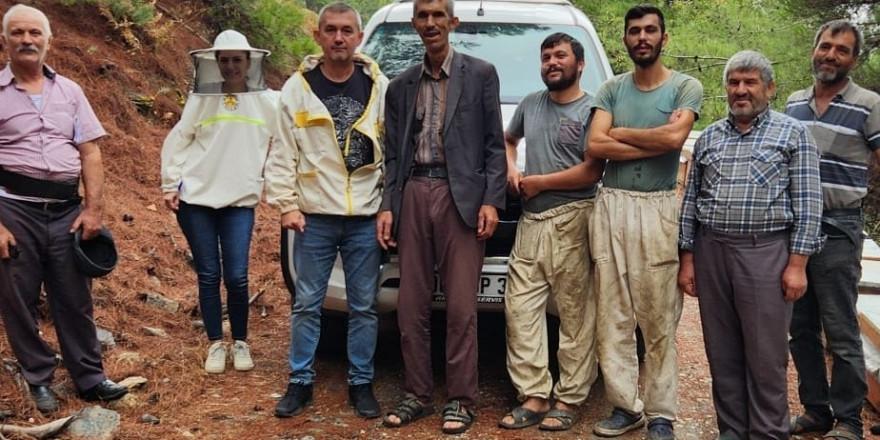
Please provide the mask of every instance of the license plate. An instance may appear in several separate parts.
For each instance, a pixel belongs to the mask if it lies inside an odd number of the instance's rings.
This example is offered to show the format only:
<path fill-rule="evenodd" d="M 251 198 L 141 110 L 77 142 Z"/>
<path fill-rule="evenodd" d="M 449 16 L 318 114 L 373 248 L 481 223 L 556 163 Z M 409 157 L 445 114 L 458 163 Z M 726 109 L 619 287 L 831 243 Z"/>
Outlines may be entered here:
<path fill-rule="evenodd" d="M 477 294 L 477 303 L 489 303 L 502 304 L 504 301 L 504 294 L 506 287 L 506 275 L 487 274 L 483 274 L 480 278 L 479 290 Z M 445 297 L 443 293 L 443 289 L 437 274 L 435 274 L 434 281 L 434 294 L 433 301 L 437 302 L 441 302 L 445 301 Z"/>

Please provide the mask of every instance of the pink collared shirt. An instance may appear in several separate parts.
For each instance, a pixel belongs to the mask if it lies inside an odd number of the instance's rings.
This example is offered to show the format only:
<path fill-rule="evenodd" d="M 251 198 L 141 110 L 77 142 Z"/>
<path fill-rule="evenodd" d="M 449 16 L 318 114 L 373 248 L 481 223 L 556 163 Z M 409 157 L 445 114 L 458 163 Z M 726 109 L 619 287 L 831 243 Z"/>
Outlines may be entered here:
<path fill-rule="evenodd" d="M 52 69 L 44 66 L 45 79 L 37 108 L 30 95 L 15 84 L 11 68 L 7 65 L 0 73 L 0 152 L 0 165 L 6 170 L 38 179 L 57 181 L 68 181 L 78 178 L 81 170 L 81 162 L 78 146 L 107 135 L 91 107 L 80 86 L 71 80 L 55 73 Z"/>

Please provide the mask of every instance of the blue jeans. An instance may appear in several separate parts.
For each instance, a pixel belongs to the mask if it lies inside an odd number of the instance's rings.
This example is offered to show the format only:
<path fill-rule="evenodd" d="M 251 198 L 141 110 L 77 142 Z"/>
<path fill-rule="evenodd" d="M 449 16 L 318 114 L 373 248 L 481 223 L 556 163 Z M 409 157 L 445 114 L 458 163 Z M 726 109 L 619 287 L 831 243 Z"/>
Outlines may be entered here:
<path fill-rule="evenodd" d="M 203 318 L 208 339 L 214 341 L 222 339 L 222 307 L 220 293 L 220 281 L 222 276 L 227 292 L 227 307 L 233 340 L 247 340 L 248 308 L 249 295 L 248 288 L 248 268 L 249 250 L 254 223 L 254 208 L 230 207 L 216 209 L 181 202 L 177 214 L 178 223 L 189 244 L 193 257 L 198 279 L 200 310 Z"/>
<path fill-rule="evenodd" d="M 290 383 L 312 384 L 315 374 L 313 365 L 321 328 L 321 309 L 327 290 L 329 278 L 338 252 L 342 257 L 348 307 L 349 311 L 347 349 L 350 366 L 348 376 L 348 385 L 358 385 L 372 382 L 374 374 L 373 359 L 377 340 L 378 320 L 376 309 L 381 252 L 376 236 L 376 217 L 354 217 L 323 215 L 306 215 L 305 233 L 295 232 L 294 247 L 294 263 L 296 278 L 291 318 Z"/>
<path fill-rule="evenodd" d="M 862 426 L 861 414 L 862 404 L 867 392 L 866 373 L 856 306 L 861 269 L 860 264 L 862 248 L 862 222 L 861 215 L 830 216 L 838 228 L 832 227 L 827 222 L 823 223 L 823 232 L 829 236 L 823 249 L 809 258 L 807 269 L 808 287 L 806 295 L 795 303 L 790 330 L 790 351 L 799 376 L 799 397 L 807 412 L 830 420 L 832 416 L 840 423 L 845 423 L 861 432 Z M 823 330 L 833 361 L 830 386 L 827 379 L 825 356 L 821 336 Z M 854 242 L 851 237 L 859 238 Z"/>

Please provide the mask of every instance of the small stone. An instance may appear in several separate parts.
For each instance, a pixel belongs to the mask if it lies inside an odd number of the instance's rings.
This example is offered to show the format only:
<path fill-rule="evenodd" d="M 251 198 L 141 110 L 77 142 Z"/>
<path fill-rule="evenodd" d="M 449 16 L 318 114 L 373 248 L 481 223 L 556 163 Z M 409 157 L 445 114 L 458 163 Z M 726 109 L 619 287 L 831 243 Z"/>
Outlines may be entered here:
<path fill-rule="evenodd" d="M 146 378 L 141 376 L 131 376 L 127 377 L 118 383 L 119 385 L 124 386 L 130 389 L 140 388 L 149 381 Z"/>
<path fill-rule="evenodd" d="M 167 298 L 160 294 L 152 292 L 144 292 L 139 295 L 142 300 L 146 302 L 147 305 L 171 312 L 176 313 L 180 308 L 179 302 Z"/>
<path fill-rule="evenodd" d="M 117 410 L 118 409 L 134 408 L 140 406 L 140 402 L 137 396 L 133 393 L 129 393 L 116 400 L 108 402 L 107 405 L 109 408 Z"/>
<path fill-rule="evenodd" d="M 117 362 L 123 362 L 131 366 L 144 362 L 140 354 L 136 352 L 130 351 L 122 351 L 124 352 L 119 352 L 114 355 Z"/>
<path fill-rule="evenodd" d="M 150 414 L 144 414 L 140 417 L 139 422 L 143 424 L 159 424 L 161 420 L 157 417 Z"/>
<path fill-rule="evenodd" d="M 76 413 L 76 417 L 67 428 L 67 432 L 75 439 L 104 440 L 112 440 L 119 427 L 120 421 L 120 417 L 118 413 L 114 411 L 105 409 L 98 406 L 84 408 Z"/>
<path fill-rule="evenodd" d="M 115 340 L 111 332 L 102 328 L 98 327 L 97 330 L 97 337 L 103 348 L 112 348 L 116 346 Z"/>
<path fill-rule="evenodd" d="M 147 335 L 160 337 L 165 338 L 169 337 L 168 333 L 162 329 L 160 328 L 144 326 L 142 329 Z"/>

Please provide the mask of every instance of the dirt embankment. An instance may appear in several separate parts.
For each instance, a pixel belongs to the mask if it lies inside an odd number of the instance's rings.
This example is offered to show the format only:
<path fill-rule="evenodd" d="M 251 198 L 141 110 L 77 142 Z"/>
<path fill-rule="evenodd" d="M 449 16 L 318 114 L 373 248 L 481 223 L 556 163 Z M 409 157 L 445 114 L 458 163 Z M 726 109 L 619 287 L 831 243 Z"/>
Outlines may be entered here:
<path fill-rule="evenodd" d="M 357 420 L 345 403 L 347 366 L 339 346 L 317 359 L 316 404 L 303 416 L 280 421 L 271 415 L 278 393 L 283 393 L 288 371 L 287 362 L 289 297 L 280 276 L 277 213 L 265 206 L 260 206 L 251 251 L 251 294 L 263 293 L 251 311 L 250 338 L 256 364 L 253 372 L 209 376 L 201 369 L 207 345 L 201 329 L 195 327 L 196 280 L 187 262 L 188 247 L 173 216 L 163 207 L 159 187 L 159 152 L 164 138 L 182 110 L 177 98 L 186 96 L 191 72 L 187 51 L 209 46 L 214 34 L 206 27 L 203 3 L 179 0 L 161 0 L 156 4 L 163 14 L 154 34 L 133 33 L 141 45 L 136 48 L 129 37 L 91 5 L 63 6 L 53 1 L 30 1 L 48 14 L 55 35 L 47 63 L 81 85 L 110 136 L 100 142 L 106 171 L 105 221 L 115 234 L 120 254 L 119 267 L 108 277 L 94 281 L 96 323 L 113 334 L 117 345 L 105 351 L 104 364 L 110 377 L 117 380 L 134 375 L 147 377 L 149 383 L 133 393 L 132 407 L 117 408 L 123 421 L 117 439 L 203 438 L 208 439 L 338 439 L 439 438 L 439 422 L 436 417 L 404 430 L 382 429 L 376 421 Z M 596 384 L 575 428 L 570 433 L 546 434 L 533 430 L 505 431 L 496 427 L 497 421 L 515 402 L 513 389 L 507 380 L 503 357 L 503 333 L 496 328 L 481 344 L 481 384 L 483 399 L 476 426 L 461 438 L 592 438 L 591 425 L 611 411 L 602 397 L 601 384 Z M 679 334 L 681 412 L 677 430 L 680 439 L 710 438 L 715 432 L 707 368 L 694 299 L 688 298 Z M 385 409 L 394 404 L 402 392 L 402 372 L 393 324 L 382 333 L 377 364 L 376 391 Z M 0 368 L 0 410 L 15 413 L 7 422 L 16 425 L 40 424 L 50 421 L 36 410 L 26 393 L 15 384 L 8 368 Z M 60 418 L 88 405 L 75 397 L 74 386 L 62 367 L 54 380 L 61 406 Z M 140 296 L 150 291 L 181 302 L 181 310 L 171 313 L 145 305 Z M 791 368 L 789 380 L 792 412 L 798 412 L 795 374 Z M 0 326 L 0 360 L 14 359 Z M 43 307 L 42 331 L 54 345 L 54 332 Z M 151 108 L 140 111 L 132 100 L 137 96 L 153 101 Z M 270 71 L 267 83 L 277 90 L 285 79 Z M 168 337 L 149 335 L 143 327 L 162 328 Z M 878 421 L 877 413 L 868 409 L 865 419 L 869 425 Z M 144 413 L 160 419 L 158 424 L 141 423 Z M 5 12 L 16 0 L 0 0 L 0 12 Z M 497 316 L 483 323 L 504 328 Z M 625 439 L 641 438 L 642 433 L 631 433 Z M 442 387 L 438 385 L 438 404 L 442 403 Z"/>
<path fill-rule="evenodd" d="M 178 100 L 185 97 L 191 82 L 190 50 L 210 46 L 214 33 L 205 24 L 205 6 L 200 2 L 161 0 L 156 5 L 163 12 L 153 35 L 135 31 L 140 47 L 136 49 L 120 27 L 112 23 L 93 5 L 64 6 L 54 1 L 27 2 L 48 14 L 54 36 L 46 63 L 81 85 L 109 136 L 100 141 L 106 177 L 104 220 L 115 235 L 120 256 L 119 266 L 110 276 L 94 281 L 95 316 L 98 326 L 113 333 L 117 346 L 105 351 L 105 368 L 111 378 L 118 380 L 130 375 L 146 376 L 151 382 L 137 393 L 143 407 L 122 410 L 123 438 L 179 438 L 181 433 L 194 428 L 214 410 L 197 406 L 206 387 L 212 386 L 201 367 L 206 346 L 202 330 L 193 327 L 196 292 L 195 275 L 187 263 L 188 248 L 173 215 L 162 205 L 159 174 L 159 156 L 163 139 L 178 118 L 182 108 Z M 278 215 L 267 206 L 260 206 L 253 240 L 250 276 L 252 294 L 264 291 L 252 316 L 252 335 L 255 355 L 279 361 L 268 370 L 283 373 L 287 335 L 284 326 L 272 325 L 281 332 L 273 335 L 262 331 L 260 312 L 266 308 L 267 318 L 286 322 L 289 302 L 278 268 Z M 7 423 L 17 424 L 38 423 L 50 420 L 37 412 L 26 395 L 14 384 L 10 372 L 0 368 L 0 410 L 11 410 L 17 415 Z M 74 397 L 74 387 L 63 367 L 58 369 L 55 382 L 61 402 L 61 416 L 87 405 Z M 172 314 L 149 307 L 139 297 L 146 292 L 156 292 L 182 302 L 182 311 Z M 142 413 L 152 413 L 164 421 L 155 427 L 136 424 Z M 0 325 L 0 359 L 15 359 Z M 55 344 L 54 332 L 44 307 L 42 330 L 45 338 Z M 269 85 L 277 90 L 285 79 L 271 70 L 266 77 Z M 146 326 L 163 328 L 170 337 L 149 336 L 141 329 Z M 151 108 L 139 110 L 133 101 L 139 97 L 152 101 Z M 243 380 L 236 392 L 246 395 L 253 384 Z M 1 14 L 18 1 L 0 0 Z M 7 65 L 5 47 L 0 58 L 0 65 Z M 282 373 L 275 388 L 282 389 Z"/>

